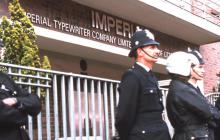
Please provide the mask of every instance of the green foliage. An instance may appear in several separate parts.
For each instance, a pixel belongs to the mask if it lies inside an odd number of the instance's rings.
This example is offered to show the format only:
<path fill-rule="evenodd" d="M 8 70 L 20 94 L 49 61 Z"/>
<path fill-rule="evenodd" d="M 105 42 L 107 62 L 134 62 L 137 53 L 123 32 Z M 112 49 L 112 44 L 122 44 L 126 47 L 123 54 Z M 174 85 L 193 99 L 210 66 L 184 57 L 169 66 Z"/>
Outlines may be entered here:
<path fill-rule="evenodd" d="M 36 44 L 36 37 L 32 23 L 30 21 L 26 15 L 24 10 L 19 3 L 19 0 L 13 0 L 9 5 L 10 21 L 7 17 L 3 17 L 2 19 L 0 37 L 3 39 L 4 47 L 5 45 L 5 50 L 3 62 L 21 65 L 34 67 L 41 68 L 41 64 L 40 62 L 38 46 Z"/>
<path fill-rule="evenodd" d="M 33 25 L 26 15 L 24 10 L 19 3 L 19 0 L 13 0 L 13 1 L 9 3 L 9 7 L 10 19 L 9 19 L 5 16 L 2 17 L 2 21 L 0 24 L 0 38 L 2 39 L 4 48 L 5 50 L 2 62 L 13 64 L 21 65 L 25 66 L 29 66 L 38 68 L 51 69 L 50 63 L 48 57 L 44 55 L 43 59 L 42 64 L 39 55 L 39 51 L 38 47 L 36 43 L 36 39 L 37 37 L 34 31 Z M 32 71 L 23 70 L 22 72 L 23 74 L 27 74 L 36 75 L 36 73 Z"/>
<path fill-rule="evenodd" d="M 51 64 L 50 66 L 49 58 L 46 56 L 43 57 L 42 68 L 45 69 L 51 69 Z"/>

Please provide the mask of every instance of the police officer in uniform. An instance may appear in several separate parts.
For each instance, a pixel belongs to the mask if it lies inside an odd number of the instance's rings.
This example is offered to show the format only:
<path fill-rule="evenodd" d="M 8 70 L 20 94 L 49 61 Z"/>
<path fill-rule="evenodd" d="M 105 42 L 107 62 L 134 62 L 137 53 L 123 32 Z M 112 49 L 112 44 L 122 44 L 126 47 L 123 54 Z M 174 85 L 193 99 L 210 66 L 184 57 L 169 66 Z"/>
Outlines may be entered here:
<path fill-rule="evenodd" d="M 198 51 L 191 51 L 190 53 L 182 52 L 176 52 L 170 55 L 167 60 L 167 69 L 170 74 L 172 80 L 169 87 L 169 92 L 167 98 L 167 111 L 168 117 L 171 123 L 174 128 L 174 135 L 173 140 L 214 140 L 213 128 L 216 127 L 216 121 L 220 119 L 220 114 L 218 110 L 208 102 L 201 92 L 197 84 L 197 81 L 202 80 L 204 75 L 204 62 L 201 55 Z"/>
<path fill-rule="evenodd" d="M 28 140 L 29 138 L 26 132 L 26 130 L 24 130 L 24 126 L 27 122 L 27 119 L 28 115 L 35 116 L 40 112 L 41 108 L 41 103 L 39 97 L 35 94 L 31 94 L 27 92 L 18 86 L 9 76 L 4 73 L 0 72 L 0 140 Z"/>
<path fill-rule="evenodd" d="M 155 62 L 157 62 L 159 56 L 160 50 L 158 49 L 159 43 L 154 40 L 154 35 L 150 31 L 146 30 L 140 30 L 135 32 L 131 39 L 131 49 L 128 57 L 134 57 L 136 62 L 132 68 L 128 70 L 123 74 L 121 82 L 119 86 L 119 102 L 117 107 L 116 118 L 116 128 L 118 131 L 121 140 L 170 140 L 170 137 L 166 123 L 162 119 L 162 112 L 164 108 L 162 102 L 162 95 L 159 89 L 157 80 L 151 70 Z"/>

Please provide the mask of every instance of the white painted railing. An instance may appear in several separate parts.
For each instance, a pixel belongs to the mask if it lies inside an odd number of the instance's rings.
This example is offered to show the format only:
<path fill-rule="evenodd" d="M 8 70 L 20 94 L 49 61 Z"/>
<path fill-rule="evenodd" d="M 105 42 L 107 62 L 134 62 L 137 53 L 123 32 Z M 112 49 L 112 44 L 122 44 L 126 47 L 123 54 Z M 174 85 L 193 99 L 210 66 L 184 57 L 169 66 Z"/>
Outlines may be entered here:
<path fill-rule="evenodd" d="M 28 130 L 31 140 L 69 140 L 67 139 L 76 140 L 110 140 L 112 136 L 114 136 L 116 131 L 114 126 L 115 120 L 115 108 L 118 101 L 118 91 L 117 89 L 120 81 L 107 79 L 96 77 L 63 72 L 26 67 L 2 63 L 0 63 L 0 67 L 4 69 L 6 73 L 14 77 L 16 82 L 27 88 L 29 92 L 33 91 L 40 96 L 42 95 L 42 88 L 46 97 L 41 97 L 43 107 L 41 113 L 35 118 L 29 117 L 28 126 Z M 214 103 L 219 95 L 219 92 L 206 95 L 209 101 Z M 173 134 L 173 129 L 167 117 L 165 109 L 163 115 L 163 119 L 167 122 L 171 135 Z M 165 88 L 161 88 L 164 106 L 166 105 L 166 98 L 169 90 Z M 158 82 L 163 86 L 164 86 L 171 81 L 167 80 Z M 22 74 L 24 70 L 29 71 L 28 74 Z"/>
<path fill-rule="evenodd" d="M 211 104 L 215 105 L 215 103 L 217 99 L 220 95 L 220 93 L 218 92 L 215 92 L 207 94 L 205 96 Z"/>

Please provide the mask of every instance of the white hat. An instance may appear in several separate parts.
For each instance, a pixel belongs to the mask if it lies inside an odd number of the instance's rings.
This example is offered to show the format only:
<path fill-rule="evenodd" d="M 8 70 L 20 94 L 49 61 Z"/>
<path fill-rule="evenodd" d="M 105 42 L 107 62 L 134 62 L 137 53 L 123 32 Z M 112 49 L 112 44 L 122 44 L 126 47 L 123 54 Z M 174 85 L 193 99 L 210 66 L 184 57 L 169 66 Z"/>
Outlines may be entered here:
<path fill-rule="evenodd" d="M 167 59 L 167 63 L 166 68 L 169 73 L 176 74 L 184 76 L 189 76 L 190 74 L 191 66 L 192 62 L 190 58 L 189 53 L 179 51 L 179 52 L 172 53 Z"/>

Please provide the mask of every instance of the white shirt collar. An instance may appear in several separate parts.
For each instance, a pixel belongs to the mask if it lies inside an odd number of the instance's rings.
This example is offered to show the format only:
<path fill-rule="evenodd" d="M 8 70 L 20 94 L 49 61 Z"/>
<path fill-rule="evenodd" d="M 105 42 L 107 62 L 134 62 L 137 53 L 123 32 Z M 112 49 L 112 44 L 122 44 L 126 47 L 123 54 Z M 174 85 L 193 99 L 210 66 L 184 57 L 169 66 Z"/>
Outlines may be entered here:
<path fill-rule="evenodd" d="M 148 72 L 150 71 L 150 68 L 139 62 L 135 62 L 142 67 Z"/>
<path fill-rule="evenodd" d="M 188 82 L 194 87 L 197 88 L 198 87 L 197 83 Z"/>

